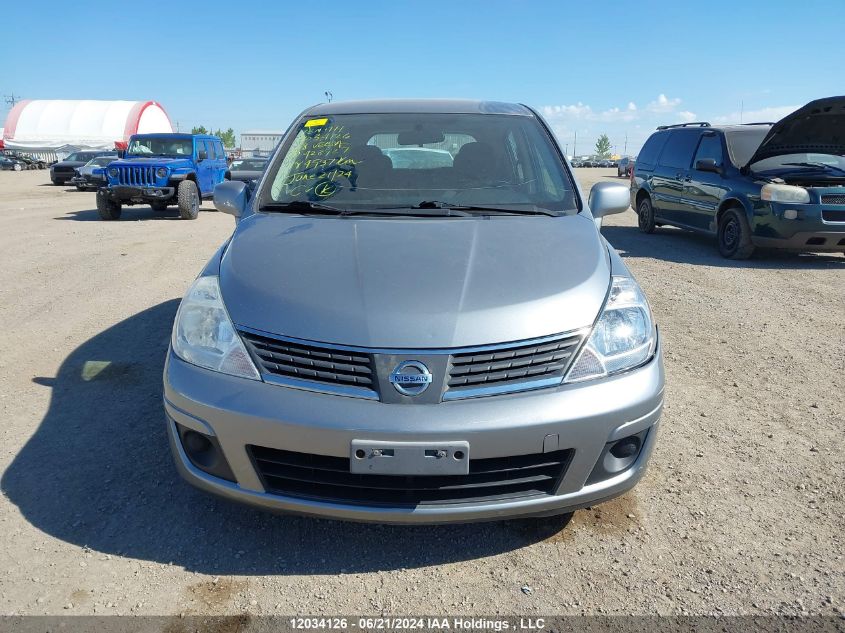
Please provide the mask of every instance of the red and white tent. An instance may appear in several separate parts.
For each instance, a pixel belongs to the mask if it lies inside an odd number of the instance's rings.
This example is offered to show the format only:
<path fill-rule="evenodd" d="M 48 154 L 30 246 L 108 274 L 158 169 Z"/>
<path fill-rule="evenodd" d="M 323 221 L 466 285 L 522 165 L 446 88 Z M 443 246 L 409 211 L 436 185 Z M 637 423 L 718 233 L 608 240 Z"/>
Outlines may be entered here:
<path fill-rule="evenodd" d="M 25 100 L 16 104 L 8 114 L 3 130 L 2 141 L 7 149 L 36 150 L 50 150 L 66 145 L 88 148 L 107 149 L 124 146 L 132 134 L 139 133 L 172 132 L 173 128 L 166 112 L 161 105 L 153 101 L 40 100 Z"/>

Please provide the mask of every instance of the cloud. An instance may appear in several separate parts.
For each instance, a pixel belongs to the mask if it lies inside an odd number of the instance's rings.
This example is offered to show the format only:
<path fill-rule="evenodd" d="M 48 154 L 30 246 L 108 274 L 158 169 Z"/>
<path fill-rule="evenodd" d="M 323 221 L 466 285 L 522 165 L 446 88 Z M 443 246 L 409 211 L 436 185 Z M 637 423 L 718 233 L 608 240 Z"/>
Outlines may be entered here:
<path fill-rule="evenodd" d="M 681 122 L 686 123 L 691 122 L 696 120 L 696 114 L 692 112 L 688 111 L 681 111 L 677 113 L 677 115 Z"/>
<path fill-rule="evenodd" d="M 660 113 L 671 112 L 677 108 L 681 103 L 683 101 L 679 98 L 669 98 L 664 94 L 662 93 L 658 95 L 656 100 L 649 103 L 647 109 L 652 112 Z"/>
<path fill-rule="evenodd" d="M 788 105 L 786 106 L 775 106 L 763 108 L 755 110 L 735 111 L 725 115 L 713 117 L 712 122 L 722 124 L 732 124 L 769 121 L 775 122 L 801 107 L 796 105 Z"/>

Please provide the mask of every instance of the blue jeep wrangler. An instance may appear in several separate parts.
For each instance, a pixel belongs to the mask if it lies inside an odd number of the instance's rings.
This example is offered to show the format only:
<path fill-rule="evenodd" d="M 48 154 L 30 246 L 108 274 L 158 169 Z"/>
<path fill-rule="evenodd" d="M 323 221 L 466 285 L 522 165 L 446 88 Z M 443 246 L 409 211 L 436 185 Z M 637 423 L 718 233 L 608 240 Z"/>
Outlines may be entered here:
<path fill-rule="evenodd" d="M 197 219 L 202 198 L 210 198 L 216 185 L 230 177 L 224 147 L 217 136 L 164 133 L 158 134 L 138 134 L 131 137 L 123 158 L 110 164 L 107 170 L 107 186 L 100 188 L 97 193 L 97 207 L 100 217 L 105 220 L 116 220 L 120 218 L 123 205 L 148 204 L 156 211 L 166 211 L 169 205 L 177 205 L 182 219 Z"/>

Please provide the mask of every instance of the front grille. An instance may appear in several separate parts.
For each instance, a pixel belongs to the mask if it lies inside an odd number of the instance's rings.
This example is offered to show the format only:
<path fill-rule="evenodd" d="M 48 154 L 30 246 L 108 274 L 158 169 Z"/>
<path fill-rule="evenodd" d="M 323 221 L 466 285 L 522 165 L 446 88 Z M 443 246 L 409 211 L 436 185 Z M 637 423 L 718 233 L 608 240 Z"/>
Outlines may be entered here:
<path fill-rule="evenodd" d="M 241 331 L 242 338 L 258 363 L 261 373 L 288 378 L 312 381 L 324 384 L 352 387 L 360 387 L 375 390 L 375 379 L 372 356 L 368 354 L 343 350 L 265 337 L 254 333 Z"/>
<path fill-rule="evenodd" d="M 148 167 L 121 166 L 117 167 L 118 173 L 117 179 L 119 184 L 131 186 L 148 186 L 155 185 L 155 167 Z"/>
<path fill-rule="evenodd" d="M 845 194 L 826 194 L 821 196 L 821 200 L 822 204 L 845 205 Z"/>
<path fill-rule="evenodd" d="M 822 220 L 830 222 L 845 222 L 845 210 L 822 210 Z"/>
<path fill-rule="evenodd" d="M 77 168 L 76 167 L 66 166 L 58 166 L 58 165 L 54 167 L 54 171 L 57 173 L 73 173 L 75 172 Z"/>
<path fill-rule="evenodd" d="M 447 388 L 451 393 L 489 387 L 506 387 L 543 379 L 562 377 L 581 339 L 581 336 L 569 336 L 537 344 L 517 346 L 489 351 L 452 354 Z"/>
<path fill-rule="evenodd" d="M 573 451 L 565 450 L 537 454 L 469 460 L 469 475 L 421 476 L 396 476 L 349 473 L 349 458 L 294 452 L 256 446 L 246 446 L 265 489 L 269 493 L 322 501 L 366 505 L 381 505 L 394 507 L 492 501 L 532 496 L 553 494 L 570 461 Z"/>

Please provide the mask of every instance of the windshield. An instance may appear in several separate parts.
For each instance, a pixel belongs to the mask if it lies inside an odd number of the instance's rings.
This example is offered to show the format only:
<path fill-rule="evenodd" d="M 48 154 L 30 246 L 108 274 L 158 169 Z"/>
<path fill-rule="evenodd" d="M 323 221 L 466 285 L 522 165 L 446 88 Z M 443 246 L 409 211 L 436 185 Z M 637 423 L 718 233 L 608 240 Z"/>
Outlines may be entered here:
<path fill-rule="evenodd" d="M 425 201 L 466 206 L 498 205 L 502 206 L 540 208 L 557 212 L 577 211 L 577 201 L 573 185 L 549 136 L 535 118 L 527 116 L 479 114 L 396 113 L 392 114 L 351 114 L 314 118 L 299 123 L 299 131 L 285 141 L 285 147 L 271 168 L 270 187 L 263 193 L 261 206 L 299 201 L 321 202 L 348 209 L 381 208 L 412 208 Z"/>
<path fill-rule="evenodd" d="M 137 137 L 132 139 L 126 152 L 127 156 L 147 156 L 151 155 L 185 157 L 192 156 L 193 144 L 190 138 L 146 137 Z"/>
<path fill-rule="evenodd" d="M 105 166 L 116 160 L 118 158 L 115 156 L 111 156 L 109 157 L 98 157 L 91 160 L 86 164 L 89 166 Z"/>
<path fill-rule="evenodd" d="M 268 162 L 264 159 L 243 159 L 233 161 L 230 168 L 233 171 L 262 171 Z"/>
<path fill-rule="evenodd" d="M 753 163 L 753 171 L 758 172 L 777 170 L 806 170 L 811 169 L 824 171 L 826 170 L 841 171 L 845 170 L 845 157 L 837 155 L 818 153 L 794 153 L 770 157 Z"/>
<path fill-rule="evenodd" d="M 725 135 L 728 151 L 733 164 L 738 167 L 744 167 L 752 157 L 768 133 L 770 128 L 767 126 L 751 126 L 747 128 L 739 130 L 727 131 Z"/>

